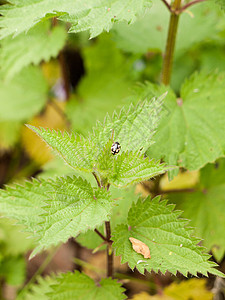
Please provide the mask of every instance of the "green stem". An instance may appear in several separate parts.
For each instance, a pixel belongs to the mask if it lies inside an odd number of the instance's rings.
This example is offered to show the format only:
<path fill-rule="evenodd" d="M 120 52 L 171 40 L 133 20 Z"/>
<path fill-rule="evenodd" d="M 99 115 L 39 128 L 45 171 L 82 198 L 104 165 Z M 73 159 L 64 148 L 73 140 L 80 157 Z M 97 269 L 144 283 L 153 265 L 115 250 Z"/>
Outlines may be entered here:
<path fill-rule="evenodd" d="M 171 75 L 173 60 L 175 45 L 176 40 L 177 30 L 179 19 L 179 12 L 181 5 L 181 0 L 174 0 L 173 4 L 171 6 L 171 13 L 169 27 L 166 48 L 164 58 L 162 74 L 162 83 L 166 85 L 170 84 Z"/>
<path fill-rule="evenodd" d="M 111 237 L 111 233 L 110 222 L 108 221 L 105 222 L 106 233 L 107 243 L 108 241 L 107 250 L 107 277 L 113 277 L 113 253 Z"/>

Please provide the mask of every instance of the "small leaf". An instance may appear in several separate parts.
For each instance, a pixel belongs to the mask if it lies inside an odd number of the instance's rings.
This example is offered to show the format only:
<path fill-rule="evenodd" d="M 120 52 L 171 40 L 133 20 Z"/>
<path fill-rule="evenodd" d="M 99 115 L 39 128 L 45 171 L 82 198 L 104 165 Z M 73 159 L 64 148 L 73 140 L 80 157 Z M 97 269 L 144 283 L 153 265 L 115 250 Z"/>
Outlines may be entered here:
<path fill-rule="evenodd" d="M 142 254 L 144 257 L 145 258 L 151 258 L 149 247 L 144 243 L 139 240 L 138 240 L 134 238 L 130 237 L 129 239 L 132 244 L 133 249 L 138 253 Z"/>
<path fill-rule="evenodd" d="M 113 185 L 120 188 L 126 187 L 132 184 L 143 181 L 163 173 L 169 169 L 165 165 L 145 157 L 144 154 L 140 154 L 139 151 L 135 152 L 123 152 L 116 156 L 112 156 L 111 152 L 108 150 L 110 156 L 109 159 L 103 151 L 103 158 L 99 157 L 98 162 L 98 168 L 99 172 L 103 177 L 107 178 L 108 182 Z"/>
<path fill-rule="evenodd" d="M 140 198 L 137 203 L 133 204 L 129 212 L 127 222 L 116 227 L 112 235 L 113 245 L 117 255 L 121 255 L 122 259 L 122 263 L 128 262 L 131 269 L 137 268 L 142 274 L 146 270 L 151 272 L 152 270 L 156 272 L 160 271 L 164 274 L 167 270 L 176 276 L 177 270 L 185 276 L 189 273 L 197 276 L 197 273 L 203 273 L 206 277 L 208 272 L 219 276 L 225 277 L 222 273 L 215 269 L 216 264 L 208 260 L 210 256 L 202 252 L 202 248 L 197 245 L 199 239 L 195 238 L 190 235 L 192 230 L 185 226 L 187 221 L 179 218 L 181 211 L 174 211 L 174 205 L 167 205 L 167 201 L 160 201 L 160 197 L 156 197 L 151 200 L 149 196 L 143 202 Z M 151 251 L 151 259 L 147 260 L 143 260 L 143 256 L 134 251 L 129 240 L 131 236 L 141 241 L 147 245 Z"/>

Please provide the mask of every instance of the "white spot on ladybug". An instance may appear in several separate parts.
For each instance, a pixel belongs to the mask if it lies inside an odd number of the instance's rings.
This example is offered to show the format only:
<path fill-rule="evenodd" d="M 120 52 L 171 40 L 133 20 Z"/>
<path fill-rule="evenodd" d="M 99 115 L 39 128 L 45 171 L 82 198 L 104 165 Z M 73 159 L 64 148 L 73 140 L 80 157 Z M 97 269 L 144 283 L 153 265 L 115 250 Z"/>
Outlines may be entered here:
<path fill-rule="evenodd" d="M 114 155 L 118 153 L 119 153 L 119 152 L 121 148 L 120 144 L 117 142 L 113 142 L 112 146 L 111 147 L 111 153 Z"/>

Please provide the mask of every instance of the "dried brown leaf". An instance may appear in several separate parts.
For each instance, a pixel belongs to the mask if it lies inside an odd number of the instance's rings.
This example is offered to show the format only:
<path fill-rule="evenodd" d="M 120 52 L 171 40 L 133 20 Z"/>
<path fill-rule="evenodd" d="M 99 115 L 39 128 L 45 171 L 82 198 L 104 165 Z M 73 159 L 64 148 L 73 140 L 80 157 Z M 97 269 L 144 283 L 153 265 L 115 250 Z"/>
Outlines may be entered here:
<path fill-rule="evenodd" d="M 132 246 L 135 252 L 142 254 L 144 257 L 145 258 L 151 258 L 150 253 L 149 247 L 144 243 L 137 239 L 130 237 L 129 239 L 132 244 Z"/>

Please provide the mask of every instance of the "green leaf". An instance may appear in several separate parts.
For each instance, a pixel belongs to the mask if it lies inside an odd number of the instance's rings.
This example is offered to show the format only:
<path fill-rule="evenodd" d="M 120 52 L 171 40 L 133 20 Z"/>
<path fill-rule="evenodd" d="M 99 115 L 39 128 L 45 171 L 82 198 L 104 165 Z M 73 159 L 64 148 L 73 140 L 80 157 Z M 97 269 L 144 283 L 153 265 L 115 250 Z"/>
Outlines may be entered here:
<path fill-rule="evenodd" d="M 112 210 L 111 212 L 110 221 L 112 230 L 120 223 L 126 221 L 129 209 L 130 209 L 132 203 L 137 201 L 139 196 L 139 195 L 135 194 L 135 188 L 131 187 L 127 189 L 122 189 L 114 188 L 112 185 L 110 188 L 111 196 L 111 198 L 115 200 L 115 205 Z M 102 240 L 94 231 L 90 230 L 88 230 L 88 231 L 79 235 L 76 239 L 81 245 L 85 247 L 90 249 L 94 249 L 98 247 L 102 242 Z M 104 226 L 101 226 L 97 228 L 104 236 Z M 105 245 L 101 247 L 102 250 Z"/>
<path fill-rule="evenodd" d="M 27 126 L 36 132 L 46 143 L 52 147 L 61 158 L 71 167 L 77 170 L 88 172 L 92 172 L 96 171 L 104 175 L 110 174 L 115 177 L 116 168 L 124 167 L 124 162 L 123 164 L 120 157 L 118 161 L 119 163 L 117 167 L 116 162 L 116 158 L 111 153 L 111 146 L 113 142 L 113 136 L 115 141 L 119 141 L 124 152 L 127 151 L 140 151 L 144 152 L 152 142 L 151 138 L 155 131 L 157 125 L 162 104 L 162 99 L 166 96 L 164 95 L 156 99 L 147 100 L 135 107 L 131 105 L 128 111 L 122 109 L 119 115 L 116 112 L 111 119 L 108 115 L 103 124 L 98 122 L 94 130 L 94 133 L 90 134 L 89 139 L 84 138 L 73 134 L 52 131 L 42 128 L 39 129 L 29 125 Z M 136 177 L 134 181 L 131 177 L 128 182 L 123 184 L 123 186 L 130 182 L 130 183 L 138 181 L 138 177 Z M 137 154 L 130 154 L 131 161 L 133 156 L 138 159 Z M 140 180 L 143 180 L 144 176 L 140 173 Z M 114 170 L 111 170 L 113 162 L 115 165 Z M 159 173 L 161 173 L 163 169 L 159 169 Z M 152 172 L 155 174 L 156 169 Z M 154 167 L 152 163 L 151 167 Z"/>
<path fill-rule="evenodd" d="M 160 162 L 156 162 L 146 157 L 138 151 L 136 152 L 122 152 L 122 153 L 112 157 L 109 148 L 107 152 L 108 154 L 109 152 L 110 158 L 107 158 L 107 154 L 103 153 L 102 157 L 99 157 L 98 164 L 98 172 L 105 178 L 107 178 L 107 182 L 119 188 L 123 188 L 138 182 L 140 182 L 161 174 L 165 173 L 166 170 L 168 170 L 168 166 L 167 169 L 164 164 L 160 164 Z"/>
<path fill-rule="evenodd" d="M 57 285 L 52 286 L 53 291 L 48 294 L 50 299 L 55 300 L 60 298 L 61 300 L 66 299 L 64 300 L 83 299 L 90 300 L 94 299 L 99 300 L 106 300 L 104 299 L 113 300 L 117 300 L 121 299 L 121 300 L 126 298 L 124 294 L 123 295 L 124 290 L 121 286 L 117 281 L 110 278 L 106 278 L 101 280 L 98 287 L 95 283 L 91 278 L 84 274 L 77 271 L 74 273 L 69 273 L 60 275 L 62 276 L 57 281 Z"/>
<path fill-rule="evenodd" d="M 50 276 L 40 277 L 42 276 L 37 277 L 37 283 L 39 284 L 32 284 L 29 290 L 27 292 L 26 288 L 28 287 L 25 287 L 19 294 L 16 299 L 17 300 L 40 300 L 40 299 L 44 300 L 48 300 L 49 298 L 47 295 L 48 293 L 52 291 L 51 286 L 58 283 L 57 282 L 56 275 L 52 275 L 50 278 Z"/>
<path fill-rule="evenodd" d="M 12 5 L 8 4 L 1 7 L 0 12 L 3 16 L 0 21 L 1 33 L 1 39 L 12 34 L 17 35 L 23 32 L 27 31 L 37 23 L 45 19 L 60 16 L 62 20 L 72 23 L 71 24 L 70 32 L 78 32 L 88 30 L 90 33 L 91 37 L 95 37 L 104 31 L 109 31 L 115 22 L 125 21 L 132 24 L 136 19 L 137 15 L 142 15 L 146 8 L 150 7 L 151 3 L 151 0 L 124 0 L 123 2 L 116 0 L 111 1 L 109 7 L 104 2 L 100 2 L 96 0 L 87 0 L 84 6 L 82 0 L 63 0 L 59 2 L 56 0 L 47 1 L 43 0 L 24 0 L 20 1 L 16 0 L 9 0 Z"/>
<path fill-rule="evenodd" d="M 19 72 L 26 66 L 32 63 L 38 65 L 42 61 L 48 61 L 52 57 L 56 57 L 59 52 L 63 47 L 65 43 L 66 39 L 66 33 L 65 29 L 61 26 L 57 26 L 50 30 L 50 22 L 42 22 L 36 26 L 26 34 L 24 33 L 12 39 L 12 37 L 5 38 L 1 43 L 0 54 L 1 72 L 5 78 L 9 79 Z"/>
<path fill-rule="evenodd" d="M 157 98 L 151 98 L 147 95 L 141 99 L 145 101 L 138 103 L 135 107 L 132 103 L 129 108 L 123 107 L 119 114 L 115 112 L 111 118 L 107 115 L 103 123 L 98 122 L 96 127 L 94 129 L 94 134 L 89 137 L 96 143 L 96 148 L 103 149 L 109 143 L 110 139 L 119 142 L 123 151 L 140 151 L 144 153 L 153 142 L 152 137 L 155 132 L 159 122 L 162 106 L 163 100 L 167 93 L 165 93 Z M 138 95 L 133 97 L 138 98 Z"/>
<path fill-rule="evenodd" d="M 48 89 L 47 84 L 42 73 L 40 69 L 31 66 L 22 70 L 13 80 L 9 81 L 5 81 L 0 77 L 0 104 L 1 108 L 0 113 L 0 121 L 19 121 L 24 120 L 30 118 L 41 110 L 47 100 L 47 95 Z"/>
<path fill-rule="evenodd" d="M 139 53 L 146 53 L 150 50 L 156 50 L 165 51 L 168 27 L 170 15 L 169 11 L 165 6 L 162 1 L 157 0 L 153 0 L 153 5 L 150 11 L 142 19 L 138 20 L 135 24 L 130 26 L 123 23 L 115 25 L 112 32 L 114 40 L 119 48 L 125 50 L 126 52 Z M 215 38 L 215 37 L 219 30 L 218 21 L 220 18 L 219 14 L 215 7 L 206 1 L 207 2 L 190 7 L 191 14 L 184 13 L 180 16 L 176 46 L 176 54 L 178 54 L 194 45 L 194 44 L 199 43 L 209 38 Z M 188 34 L 191 32 L 195 32 L 195 34 Z M 221 19 L 225 17 L 222 15 Z M 204 26 L 200 25 L 204 24 Z"/>
<path fill-rule="evenodd" d="M 170 89 L 166 101 L 166 105 L 168 113 L 163 115 L 156 134 L 154 138 L 155 142 L 148 151 L 148 155 L 157 159 L 163 158 L 165 162 L 171 165 L 178 165 L 186 168 L 190 170 L 195 170 L 200 168 L 209 162 L 212 162 L 225 154 L 225 141 L 224 137 L 225 127 L 225 121 L 224 117 L 225 111 L 225 73 L 214 73 L 208 74 L 202 72 L 196 73 L 187 80 L 186 80 L 181 89 L 180 98 L 176 98 L 175 94 Z M 144 94 L 151 92 L 155 95 L 161 94 L 164 90 L 170 88 L 153 86 L 148 83 L 141 92 Z"/>
<path fill-rule="evenodd" d="M 49 145 L 50 145 L 53 150 L 63 159 L 65 163 L 74 169 L 87 172 L 92 172 L 94 165 L 93 149 L 95 149 L 93 142 L 80 136 L 76 136 L 65 131 L 64 132 L 47 129 L 41 128 L 37 128 L 28 124 L 27 127 L 31 129 L 35 132 Z"/>
<path fill-rule="evenodd" d="M 189 273 L 197 276 L 197 273 L 201 273 L 207 276 L 207 272 L 221 276 L 225 276 L 221 273 L 213 268 L 216 264 L 208 260 L 210 256 L 202 252 L 202 248 L 196 245 L 200 240 L 190 236 L 191 230 L 185 226 L 187 221 L 179 218 L 181 211 L 174 211 L 174 205 L 167 205 L 167 201 L 159 201 L 161 197 L 157 197 L 151 200 L 149 196 L 143 201 L 140 199 L 137 203 L 132 205 L 128 215 L 127 224 L 118 225 L 113 234 L 113 246 L 116 250 L 116 255 L 121 255 L 122 258 L 121 263 L 128 262 L 131 269 L 137 268 L 142 274 L 146 270 L 150 272 L 152 270 L 156 272 L 160 271 L 164 273 L 168 271 L 175 275 L 178 271 L 186 276 Z M 149 247 L 151 255 L 151 259 L 144 259 L 142 255 L 135 252 L 129 240 L 130 236 L 144 243 Z"/>
<path fill-rule="evenodd" d="M 18 224 L 24 225 L 27 231 L 35 233 L 38 229 L 39 225 L 38 224 L 44 219 L 40 216 L 44 212 L 42 208 L 46 205 L 46 193 L 53 189 L 50 181 L 41 182 L 35 179 L 31 182 L 26 182 L 22 185 L 16 184 L 9 186 L 7 186 L 5 190 L 0 189 L 0 210 L 2 214 L 18 221 Z"/>
<path fill-rule="evenodd" d="M 225 170 L 225 159 L 220 159 L 216 165 L 209 164 L 202 169 L 200 175 L 200 183 L 195 192 L 191 193 L 183 193 L 171 194 L 169 198 L 171 202 L 176 203 L 178 207 L 184 211 L 184 216 L 191 219 L 191 225 L 196 226 L 195 233 L 203 238 L 203 244 L 209 252 L 211 250 L 213 254 L 218 261 L 221 261 L 225 253 L 225 238 L 224 234 L 225 220 L 224 208 L 225 198 L 225 182 L 224 178 Z"/>
<path fill-rule="evenodd" d="M 91 187 L 89 183 L 81 178 L 73 177 L 58 178 L 54 180 L 26 182 L 24 186 L 16 185 L 0 191 L 0 209 L 3 214 L 9 217 L 17 220 L 19 224 L 23 224 L 28 232 L 32 232 L 38 241 L 38 245 L 31 255 L 34 256 L 37 252 L 59 243 L 67 241 L 71 236 L 76 237 L 80 232 L 84 232 L 89 229 L 93 229 L 109 219 L 110 212 L 114 204 L 110 198 L 110 194 L 105 190 Z"/>
<path fill-rule="evenodd" d="M 33 257 L 36 253 L 53 245 L 57 245 L 61 242 L 66 242 L 71 237 L 76 237 L 80 232 L 84 232 L 89 229 L 93 229 L 109 219 L 109 215 L 114 204 L 110 198 L 110 194 L 105 190 L 97 188 L 93 189 L 89 183 L 81 178 L 74 177 L 58 178 L 54 183 L 52 180 L 52 185 L 55 191 L 49 193 L 49 197 L 45 198 L 48 205 L 45 208 L 46 213 L 42 216 L 46 218 L 45 219 L 38 231 L 39 239 L 38 243 L 39 243 L 38 247 L 33 251 L 32 255 Z"/>
<path fill-rule="evenodd" d="M 121 287 L 121 284 L 116 281 L 110 278 L 106 278 L 101 280 L 98 285 L 91 278 L 84 274 L 77 271 L 73 273 L 60 274 L 60 276 L 47 277 L 47 279 L 39 278 L 39 285 L 32 285 L 32 291 L 26 294 L 24 300 L 34 300 L 38 299 L 49 300 L 54 300 L 58 299 L 63 300 L 72 300 L 76 299 L 79 300 L 83 299 L 88 300 L 101 300 L 105 299 L 112 300 L 122 300 L 126 298 L 123 293 L 125 289 Z"/>

